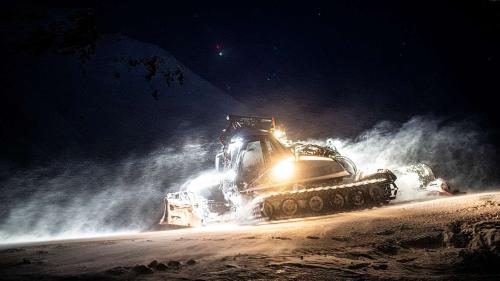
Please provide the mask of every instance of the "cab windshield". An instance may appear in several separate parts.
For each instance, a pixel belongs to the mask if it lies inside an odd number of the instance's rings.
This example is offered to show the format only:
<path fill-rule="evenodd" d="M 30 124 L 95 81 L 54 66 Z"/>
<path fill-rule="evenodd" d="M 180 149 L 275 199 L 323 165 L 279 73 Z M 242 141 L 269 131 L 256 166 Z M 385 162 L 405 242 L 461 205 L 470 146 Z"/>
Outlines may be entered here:
<path fill-rule="evenodd" d="M 247 142 L 242 146 L 240 154 L 241 154 L 239 168 L 240 181 L 242 182 L 251 183 L 257 179 L 277 162 L 292 155 L 289 150 L 274 139 L 267 136 L 259 136 Z"/>

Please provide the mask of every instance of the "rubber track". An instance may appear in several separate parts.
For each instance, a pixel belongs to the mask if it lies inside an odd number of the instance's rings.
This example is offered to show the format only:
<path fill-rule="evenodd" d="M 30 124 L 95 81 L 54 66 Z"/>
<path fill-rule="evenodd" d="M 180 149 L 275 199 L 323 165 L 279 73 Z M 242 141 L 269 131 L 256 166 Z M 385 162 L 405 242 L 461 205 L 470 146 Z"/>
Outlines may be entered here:
<path fill-rule="evenodd" d="M 365 201 L 362 207 L 370 207 L 383 204 L 394 198 L 392 195 L 391 186 L 395 186 L 393 180 L 384 177 L 382 178 L 373 179 L 345 184 L 330 186 L 325 186 L 306 189 L 295 190 L 291 191 L 277 192 L 270 193 L 258 199 L 254 206 L 254 219 L 264 219 L 273 220 L 277 219 L 302 217 L 312 215 L 323 215 L 336 213 L 356 208 L 356 206 L 350 206 L 349 200 L 352 193 L 351 192 L 359 190 L 362 192 Z M 267 202 L 274 207 L 277 205 L 281 206 L 285 199 L 304 200 L 310 196 L 317 195 L 324 198 L 326 194 L 326 198 L 334 192 L 340 192 L 344 199 L 344 205 L 342 209 L 333 209 L 328 206 L 322 211 L 317 213 L 303 208 L 292 216 L 282 215 L 280 210 L 274 210 L 271 218 L 264 216 L 261 211 L 265 202 Z M 383 187 L 384 191 L 383 197 L 380 201 L 375 202 L 367 197 L 367 192 L 371 186 Z M 323 201 L 323 204 L 328 204 L 329 202 Z M 362 190 L 358 188 L 363 187 Z"/>

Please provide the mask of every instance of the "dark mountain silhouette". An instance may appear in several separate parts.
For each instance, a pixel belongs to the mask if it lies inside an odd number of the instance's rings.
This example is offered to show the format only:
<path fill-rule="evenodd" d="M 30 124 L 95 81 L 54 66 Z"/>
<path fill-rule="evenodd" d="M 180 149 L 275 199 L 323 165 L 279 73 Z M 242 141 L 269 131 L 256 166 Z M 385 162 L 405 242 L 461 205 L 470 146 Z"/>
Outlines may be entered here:
<path fill-rule="evenodd" d="M 11 30 L 8 25 L 19 25 L 14 33 L 10 31 L 9 42 L 2 43 L 8 55 L 2 67 L 5 73 L 9 73 L 5 80 L 1 106 L 1 116 L 0 130 L 2 146 L 1 150 L 4 167 L 14 163 L 30 164 L 51 159 L 59 155 L 81 156 L 87 158 L 101 157 L 110 158 L 122 157 L 133 152 L 144 152 L 163 144 L 171 144 L 189 138 L 206 138 L 210 141 L 215 140 L 216 136 L 225 123 L 225 114 L 232 112 L 244 112 L 246 108 L 233 98 L 215 87 L 180 63 L 168 52 L 156 46 L 119 35 L 98 35 L 95 29 L 95 19 L 92 10 L 58 11 L 57 16 L 51 15 L 49 22 L 43 14 L 32 14 L 23 22 L 6 22 L 2 31 Z"/>

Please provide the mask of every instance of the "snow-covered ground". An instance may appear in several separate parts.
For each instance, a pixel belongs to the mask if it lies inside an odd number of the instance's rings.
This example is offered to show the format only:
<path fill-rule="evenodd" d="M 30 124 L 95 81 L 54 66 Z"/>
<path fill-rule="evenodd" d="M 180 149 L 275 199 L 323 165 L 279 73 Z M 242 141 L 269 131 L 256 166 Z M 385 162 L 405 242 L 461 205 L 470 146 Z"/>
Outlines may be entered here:
<path fill-rule="evenodd" d="M 0 274 L 4 280 L 134 280 L 245 280 L 268 279 L 302 280 L 306 279 L 367 280 L 428 280 L 488 280 L 498 278 L 499 240 L 500 193 L 496 192 L 442 198 L 424 202 L 404 204 L 381 208 L 307 219 L 245 226 L 223 225 L 194 229 L 185 229 L 85 239 L 4 245 L 0 246 Z"/>

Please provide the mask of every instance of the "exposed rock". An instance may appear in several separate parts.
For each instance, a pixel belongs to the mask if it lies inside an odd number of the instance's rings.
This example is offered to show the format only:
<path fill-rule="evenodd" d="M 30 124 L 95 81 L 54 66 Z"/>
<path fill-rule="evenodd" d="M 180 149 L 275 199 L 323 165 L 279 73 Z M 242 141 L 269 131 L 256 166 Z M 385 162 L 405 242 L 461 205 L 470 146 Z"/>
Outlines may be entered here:
<path fill-rule="evenodd" d="M 163 263 L 158 263 L 157 267 L 156 265 L 156 270 L 163 271 L 167 269 L 168 269 L 167 265 L 166 265 Z"/>
<path fill-rule="evenodd" d="M 193 265 L 197 263 L 194 259 L 191 259 L 187 261 L 186 264 L 189 265 Z"/>
<path fill-rule="evenodd" d="M 153 273 L 153 270 L 150 268 L 144 265 L 137 265 L 133 267 L 133 271 L 136 273 L 141 274 L 149 274 Z"/>
<path fill-rule="evenodd" d="M 109 269 L 105 271 L 106 274 L 115 275 L 120 275 L 124 274 L 128 272 L 128 269 L 124 267 L 116 267 Z"/>
<path fill-rule="evenodd" d="M 154 260 L 148 264 L 148 267 L 151 268 L 156 268 L 158 264 L 158 261 L 156 260 Z"/>
<path fill-rule="evenodd" d="M 178 261 L 172 260 L 167 263 L 168 268 L 179 268 L 181 267 L 181 263 Z"/>

